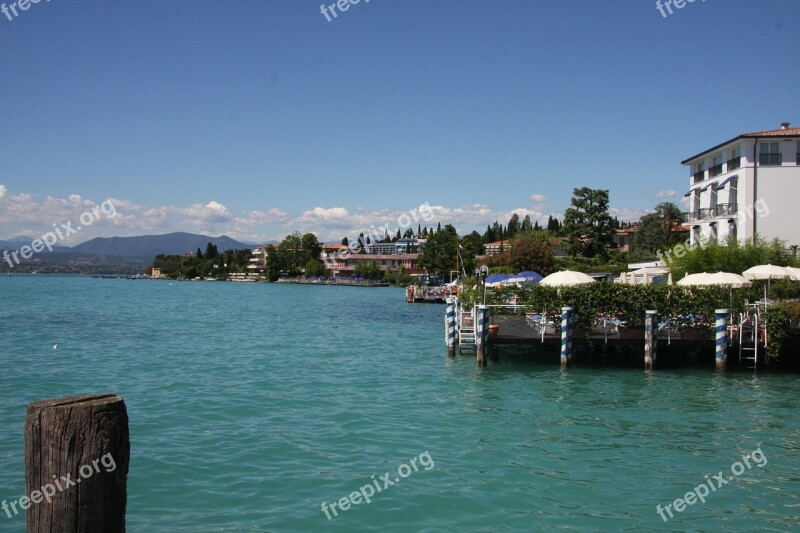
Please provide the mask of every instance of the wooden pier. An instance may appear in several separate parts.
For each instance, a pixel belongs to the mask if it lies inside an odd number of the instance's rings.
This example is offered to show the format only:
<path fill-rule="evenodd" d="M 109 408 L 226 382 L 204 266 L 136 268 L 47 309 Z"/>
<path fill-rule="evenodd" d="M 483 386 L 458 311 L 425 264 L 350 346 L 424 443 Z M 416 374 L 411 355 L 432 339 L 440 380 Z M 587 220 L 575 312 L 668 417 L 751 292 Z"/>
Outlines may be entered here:
<path fill-rule="evenodd" d="M 445 314 L 445 338 L 448 354 L 464 353 L 475 354 L 479 365 L 499 358 L 502 346 L 518 351 L 526 346 L 538 354 L 551 354 L 555 358 L 560 353 L 561 366 L 570 366 L 576 353 L 580 360 L 620 360 L 636 366 L 644 365 L 644 369 L 707 360 L 723 371 L 729 362 L 748 368 L 755 368 L 757 357 L 746 357 L 747 351 L 761 352 L 761 363 L 765 362 L 764 338 L 748 344 L 738 333 L 738 327 L 729 325 L 730 314 L 727 309 L 717 310 L 714 327 L 681 328 L 667 321 L 659 323 L 657 311 L 646 311 L 645 327 L 624 327 L 617 319 L 598 317 L 589 330 L 575 326 L 574 311 L 571 307 L 563 307 L 561 316 L 544 318 L 532 313 L 526 315 L 519 306 L 498 306 L 515 314 L 491 314 L 492 306 L 476 306 L 470 310 L 460 309 L 458 298 L 447 298 L 447 310 Z"/>

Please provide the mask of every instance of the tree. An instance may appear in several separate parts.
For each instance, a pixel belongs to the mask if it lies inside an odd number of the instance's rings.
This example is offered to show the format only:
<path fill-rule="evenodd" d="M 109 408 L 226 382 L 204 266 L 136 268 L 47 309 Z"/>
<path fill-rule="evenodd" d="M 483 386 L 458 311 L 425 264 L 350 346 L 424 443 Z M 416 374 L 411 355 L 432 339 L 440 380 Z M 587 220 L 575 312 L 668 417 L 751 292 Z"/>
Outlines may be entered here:
<path fill-rule="evenodd" d="M 309 259 L 305 266 L 305 275 L 308 277 L 316 277 L 324 275 L 325 271 L 325 267 L 323 262 L 319 259 Z"/>
<path fill-rule="evenodd" d="M 462 248 L 462 252 L 461 256 L 463 263 L 464 270 L 469 274 L 473 272 L 477 264 L 476 256 L 483 254 L 483 239 L 477 231 L 473 231 L 473 232 L 463 237 L 460 243 Z"/>
<path fill-rule="evenodd" d="M 349 240 L 346 236 L 342 239 L 341 244 L 347 246 L 349 245 Z"/>
<path fill-rule="evenodd" d="M 274 282 L 279 279 L 283 269 L 282 256 L 279 252 L 279 249 L 273 245 L 269 245 L 266 251 L 267 255 L 266 264 L 266 274 L 269 281 Z"/>
<path fill-rule="evenodd" d="M 218 254 L 217 247 L 210 242 L 209 242 L 206 249 L 205 256 L 206 259 L 212 259 L 216 258 Z"/>
<path fill-rule="evenodd" d="M 438 276 L 441 279 L 449 275 L 450 271 L 455 270 L 456 262 L 456 248 L 457 234 L 455 228 L 448 223 L 442 230 L 435 233 L 432 232 L 423 247 L 418 260 L 419 265 L 427 269 L 429 274 Z"/>
<path fill-rule="evenodd" d="M 677 243 L 680 239 L 680 228 L 685 219 L 679 207 L 672 202 L 664 202 L 657 205 L 654 212 L 641 217 L 638 229 L 632 236 L 630 245 L 632 258 L 643 259 L 654 257 L 659 250 L 663 250 Z"/>
<path fill-rule="evenodd" d="M 520 230 L 522 233 L 529 232 L 534 230 L 534 226 L 533 228 L 531 221 L 529 214 L 528 216 L 527 214 L 523 220 Z M 537 228 L 538 226 L 538 221 L 537 223 Z"/>
<path fill-rule="evenodd" d="M 201 249 L 198 247 L 195 254 L 198 259 L 203 259 L 203 256 L 201 252 Z"/>
<path fill-rule="evenodd" d="M 508 238 L 512 238 L 520 231 L 521 227 L 519 216 L 517 213 L 513 213 L 508 223 L 507 228 L 507 234 Z"/>
<path fill-rule="evenodd" d="M 321 247 L 316 236 L 312 233 L 307 233 L 302 236 L 301 242 L 301 246 L 303 254 L 303 259 L 306 264 L 309 261 L 319 259 L 321 252 Z"/>
<path fill-rule="evenodd" d="M 758 236 L 742 245 L 735 238 L 730 237 L 726 243 L 722 243 L 701 241 L 694 245 L 677 244 L 672 249 L 660 254 L 664 261 L 676 277 L 680 277 L 687 273 L 725 271 L 738 273 L 760 264 L 770 264 L 784 266 L 795 266 L 797 262 L 796 258 L 787 250 L 785 242 L 778 239 L 767 241 Z"/>
<path fill-rule="evenodd" d="M 590 258 L 599 257 L 606 259 L 610 248 L 613 246 L 613 231 L 611 227 L 611 218 L 608 213 L 609 191 L 600 189 L 595 190 L 587 187 L 574 188 L 570 207 L 565 212 L 563 230 L 567 235 L 565 243 L 565 251 L 574 257 L 579 255 Z"/>
<path fill-rule="evenodd" d="M 510 256 L 510 264 L 516 272 L 532 270 L 544 275 L 551 273 L 554 269 L 554 251 L 552 243 L 547 236 L 540 232 L 538 233 L 527 233 L 521 234 L 512 239 L 509 252 Z"/>
<path fill-rule="evenodd" d="M 554 234 L 558 234 L 561 229 L 561 225 L 557 219 L 551 215 L 549 215 L 546 229 Z"/>

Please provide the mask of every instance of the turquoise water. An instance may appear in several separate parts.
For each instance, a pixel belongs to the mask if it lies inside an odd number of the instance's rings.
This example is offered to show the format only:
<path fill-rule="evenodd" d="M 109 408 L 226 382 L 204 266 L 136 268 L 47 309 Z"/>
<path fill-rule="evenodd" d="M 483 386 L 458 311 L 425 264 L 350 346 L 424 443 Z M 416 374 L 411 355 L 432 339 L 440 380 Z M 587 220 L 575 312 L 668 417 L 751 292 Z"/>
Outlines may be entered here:
<path fill-rule="evenodd" d="M 564 372 L 556 365 L 531 362 L 520 354 L 478 369 L 472 357 L 447 358 L 443 344 L 443 306 L 404 303 L 402 289 L 192 282 L 190 283 L 12 275 L 0 278 L 0 500 L 24 496 L 23 429 L 26 403 L 78 393 L 113 392 L 125 397 L 130 418 L 131 466 L 128 483 L 128 531 L 796 531 L 800 528 L 800 389 L 797 375 L 717 374 L 711 369 L 655 370 L 574 367 Z M 665 522 L 656 511 L 721 471 L 731 477 L 731 465 L 759 447 L 767 463 L 752 466 L 730 482 Z M 399 480 L 398 468 L 414 459 L 418 470 L 402 467 L 408 477 L 328 520 L 322 509 L 388 473 Z M 24 531 L 24 517 L 0 514 L 0 531 Z"/>

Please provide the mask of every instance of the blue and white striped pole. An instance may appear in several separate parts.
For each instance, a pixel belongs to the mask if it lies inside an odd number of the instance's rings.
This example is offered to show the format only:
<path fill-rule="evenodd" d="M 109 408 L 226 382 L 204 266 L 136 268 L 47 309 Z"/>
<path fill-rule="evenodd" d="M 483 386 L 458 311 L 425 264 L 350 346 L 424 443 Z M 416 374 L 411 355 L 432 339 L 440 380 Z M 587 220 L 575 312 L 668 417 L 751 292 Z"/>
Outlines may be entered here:
<path fill-rule="evenodd" d="M 715 312 L 716 317 L 715 332 L 715 348 L 716 368 L 719 369 L 725 369 L 727 361 L 727 345 L 728 341 L 727 336 L 727 324 L 730 311 L 729 309 L 716 309 Z"/>
<path fill-rule="evenodd" d="M 446 300 L 447 303 L 445 319 L 446 329 L 446 343 L 448 355 L 455 355 L 455 340 L 456 326 L 455 297 L 448 297 Z"/>
<path fill-rule="evenodd" d="M 487 312 L 488 307 L 480 304 L 477 308 L 477 324 L 475 330 L 477 362 L 481 366 L 485 365 L 486 361 L 486 344 L 488 328 Z"/>
<path fill-rule="evenodd" d="M 649 370 L 653 368 L 657 353 L 657 311 L 653 310 L 646 311 L 645 330 L 645 369 Z"/>
<path fill-rule="evenodd" d="M 562 310 L 561 337 L 561 366 L 569 366 L 571 362 L 573 350 L 572 342 L 572 338 L 574 326 L 574 318 L 573 316 L 574 308 L 566 305 Z"/>

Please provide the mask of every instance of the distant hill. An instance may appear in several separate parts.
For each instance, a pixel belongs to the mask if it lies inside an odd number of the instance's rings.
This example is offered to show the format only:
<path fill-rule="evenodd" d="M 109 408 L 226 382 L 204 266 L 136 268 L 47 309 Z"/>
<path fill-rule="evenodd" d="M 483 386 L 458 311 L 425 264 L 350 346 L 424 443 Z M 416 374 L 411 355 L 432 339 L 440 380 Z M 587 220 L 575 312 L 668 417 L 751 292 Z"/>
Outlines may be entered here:
<path fill-rule="evenodd" d="M 23 246 L 27 245 L 31 245 L 34 238 L 21 236 L 6 240 L 0 240 L 0 250 L 16 250 Z M 52 248 L 66 248 L 61 245 L 56 244 Z"/>
<path fill-rule="evenodd" d="M 151 235 L 127 237 L 96 238 L 64 250 L 72 253 L 94 255 L 126 257 L 139 257 L 152 259 L 159 254 L 177 255 L 196 251 L 199 247 L 204 253 L 209 242 L 217 246 L 219 252 L 231 249 L 239 249 L 252 248 L 252 246 L 235 240 L 227 236 L 213 237 L 182 232 L 160 235 Z"/>

